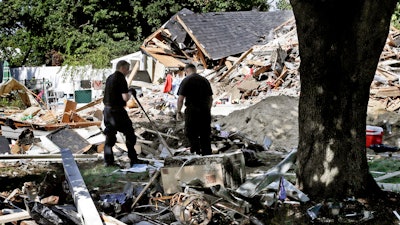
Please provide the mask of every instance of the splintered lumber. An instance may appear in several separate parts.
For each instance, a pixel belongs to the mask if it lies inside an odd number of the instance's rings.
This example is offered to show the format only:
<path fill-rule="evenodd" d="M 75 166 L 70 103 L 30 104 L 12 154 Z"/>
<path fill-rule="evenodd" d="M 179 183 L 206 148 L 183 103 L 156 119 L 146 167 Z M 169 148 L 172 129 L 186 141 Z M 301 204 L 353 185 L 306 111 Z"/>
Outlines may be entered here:
<path fill-rule="evenodd" d="M 203 45 L 199 42 L 197 38 L 180 17 L 181 16 L 177 15 L 176 18 L 180 25 L 184 28 L 187 33 L 195 43 L 198 48 L 203 52 L 203 54 L 209 58 L 211 58 L 207 51 L 205 49 Z"/>
<path fill-rule="evenodd" d="M 252 60 L 248 60 L 246 61 L 247 65 L 253 65 L 262 67 L 266 65 L 265 61 L 263 62 L 264 61 Z"/>
<path fill-rule="evenodd" d="M 70 122 L 71 117 L 71 113 L 75 112 L 77 105 L 77 103 L 69 100 L 68 99 L 65 103 L 65 105 L 63 115 L 61 121 L 61 122 L 66 123 Z"/>
<path fill-rule="evenodd" d="M 68 149 L 62 149 L 61 153 L 63 161 L 63 165 L 66 178 L 68 182 L 72 196 L 74 200 L 76 208 L 78 209 L 78 213 L 83 216 L 84 224 L 89 225 L 103 225 L 103 223 L 89 192 L 81 175 L 78 167 L 75 161 L 71 151 Z"/>
<path fill-rule="evenodd" d="M 276 80 L 274 84 L 275 85 L 275 89 L 277 89 L 284 81 L 284 80 L 286 77 L 288 73 L 288 69 L 287 69 L 286 65 L 285 65 L 280 75 Z"/>
<path fill-rule="evenodd" d="M 140 61 L 136 62 L 129 76 L 127 81 L 128 87 L 130 86 L 139 68 L 139 62 Z"/>
<path fill-rule="evenodd" d="M 31 217 L 27 211 L 21 211 L 23 212 L 19 212 L 5 215 L 1 215 L 0 218 L 0 224 L 3 224 L 11 222 L 23 220 L 31 218 Z"/>
<path fill-rule="evenodd" d="M 102 96 L 101 98 L 100 98 L 89 103 L 75 110 L 77 112 L 81 111 L 88 108 L 92 107 L 102 102 L 103 98 Z"/>
<path fill-rule="evenodd" d="M 395 97 L 400 96 L 400 89 L 398 87 L 394 86 L 389 86 L 391 87 L 383 87 L 378 89 L 375 95 L 377 97 Z"/>
<path fill-rule="evenodd" d="M 255 77 L 255 78 L 259 76 L 261 74 L 267 71 L 271 68 L 271 64 L 267 65 L 261 67 L 254 72 L 253 77 Z"/>
<path fill-rule="evenodd" d="M 197 47 L 197 56 L 198 56 L 200 60 L 203 65 L 204 68 L 207 68 L 207 63 L 206 61 L 203 53 L 199 47 Z"/>
<path fill-rule="evenodd" d="M 231 61 L 225 61 L 225 64 L 228 69 L 232 68 L 233 65 Z"/>
<path fill-rule="evenodd" d="M 136 198 L 131 207 L 133 209 L 137 203 L 142 197 L 144 194 L 148 189 L 153 182 L 157 179 L 160 174 L 160 170 L 156 170 L 150 180 L 142 190 Z"/>
<path fill-rule="evenodd" d="M 24 221 L 23 221 L 19 224 L 22 225 L 39 225 L 33 220 L 26 220 Z"/>
<path fill-rule="evenodd" d="M 152 40 L 156 46 L 162 49 L 167 50 L 171 50 L 170 46 L 169 46 L 165 44 L 161 41 L 156 38 L 152 38 Z"/>
<path fill-rule="evenodd" d="M 245 59 L 247 55 L 251 53 L 253 50 L 253 48 L 251 48 L 243 54 L 242 55 L 232 66 L 232 67 L 228 69 L 229 70 L 224 73 L 226 74 L 223 74 L 220 78 L 219 80 L 218 78 L 218 82 L 222 81 L 231 71 Z"/>

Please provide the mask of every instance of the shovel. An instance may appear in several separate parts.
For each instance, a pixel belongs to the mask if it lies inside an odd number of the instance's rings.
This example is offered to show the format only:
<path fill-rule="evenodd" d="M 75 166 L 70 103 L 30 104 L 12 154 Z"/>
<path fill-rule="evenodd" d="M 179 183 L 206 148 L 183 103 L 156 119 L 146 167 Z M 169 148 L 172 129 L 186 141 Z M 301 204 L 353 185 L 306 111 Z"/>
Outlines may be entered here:
<path fill-rule="evenodd" d="M 149 121 L 152 127 L 156 132 L 159 139 L 161 143 L 168 151 L 171 155 L 172 156 L 174 155 L 173 152 L 168 145 L 166 141 L 162 136 L 160 132 L 158 130 L 156 125 L 150 118 L 144 109 L 142 105 L 138 99 L 136 95 L 137 94 L 133 94 L 134 99 L 135 99 L 138 104 Z"/>

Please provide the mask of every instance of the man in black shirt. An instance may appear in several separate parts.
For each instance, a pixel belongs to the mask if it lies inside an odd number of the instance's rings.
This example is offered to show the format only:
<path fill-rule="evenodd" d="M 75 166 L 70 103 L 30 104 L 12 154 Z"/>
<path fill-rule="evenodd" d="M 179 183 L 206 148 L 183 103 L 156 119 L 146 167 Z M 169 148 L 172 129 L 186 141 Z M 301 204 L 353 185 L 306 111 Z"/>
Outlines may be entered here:
<path fill-rule="evenodd" d="M 185 68 L 186 76 L 181 83 L 178 91 L 177 114 L 178 121 L 182 117 L 181 110 L 185 99 L 185 134 L 189 141 L 191 146 L 191 152 L 204 155 L 211 155 L 211 115 L 212 97 L 213 93 L 209 82 L 207 79 L 196 73 L 196 67 L 192 64 L 188 64 Z"/>
<path fill-rule="evenodd" d="M 124 60 L 122 60 L 117 63 L 116 71 L 107 78 L 106 82 L 103 102 L 105 106 L 103 111 L 105 128 L 104 133 L 106 136 L 104 151 L 104 158 L 106 166 L 110 166 L 114 164 L 114 158 L 112 148 L 116 142 L 116 137 L 117 131 L 122 132 L 126 138 L 126 144 L 128 151 L 128 156 L 131 162 L 131 166 L 138 162 L 137 154 L 134 148 L 136 142 L 136 138 L 132 124 L 132 123 L 125 109 L 126 102 L 130 99 L 132 94 L 136 94 L 134 89 L 132 88 L 128 90 L 128 86 L 125 77 L 129 72 L 130 64 Z"/>

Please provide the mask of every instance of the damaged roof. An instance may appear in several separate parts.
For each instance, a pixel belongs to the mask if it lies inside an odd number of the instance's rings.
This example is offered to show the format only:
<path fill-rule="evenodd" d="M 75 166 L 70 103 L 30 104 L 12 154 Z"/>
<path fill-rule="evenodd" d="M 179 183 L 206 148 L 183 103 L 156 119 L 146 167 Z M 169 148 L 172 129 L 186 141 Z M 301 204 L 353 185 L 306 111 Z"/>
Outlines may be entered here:
<path fill-rule="evenodd" d="M 229 56 L 238 54 L 246 51 L 254 45 L 260 44 L 264 44 L 273 38 L 272 30 L 293 17 L 292 11 L 276 11 L 270 12 L 248 11 L 239 11 L 237 12 L 215 12 L 199 14 L 195 13 L 177 13 L 177 19 L 182 26 L 195 42 L 200 43 L 203 52 L 207 57 L 216 60 Z M 170 30 L 172 36 L 179 37 L 181 30 L 176 28 Z"/>

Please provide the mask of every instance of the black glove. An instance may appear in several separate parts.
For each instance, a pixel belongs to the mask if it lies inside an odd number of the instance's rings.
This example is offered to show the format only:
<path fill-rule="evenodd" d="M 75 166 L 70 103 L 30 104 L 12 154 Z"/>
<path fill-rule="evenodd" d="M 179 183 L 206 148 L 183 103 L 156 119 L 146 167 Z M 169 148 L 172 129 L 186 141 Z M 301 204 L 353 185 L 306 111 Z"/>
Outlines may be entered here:
<path fill-rule="evenodd" d="M 132 96 L 136 97 L 136 93 L 137 94 L 135 89 L 132 87 L 128 89 L 128 91 Z"/>

